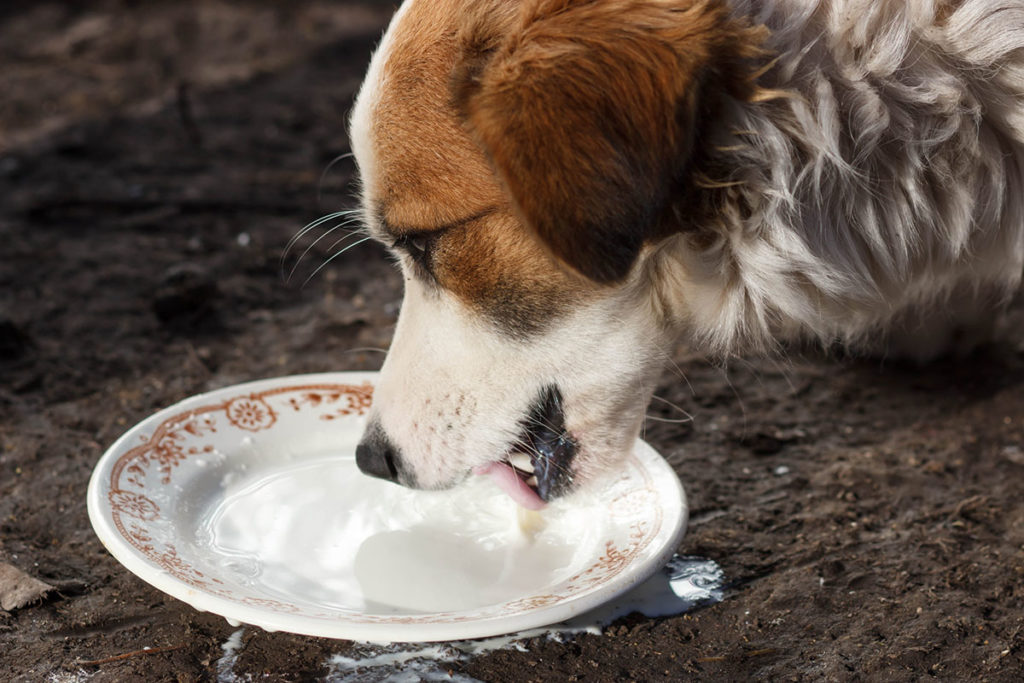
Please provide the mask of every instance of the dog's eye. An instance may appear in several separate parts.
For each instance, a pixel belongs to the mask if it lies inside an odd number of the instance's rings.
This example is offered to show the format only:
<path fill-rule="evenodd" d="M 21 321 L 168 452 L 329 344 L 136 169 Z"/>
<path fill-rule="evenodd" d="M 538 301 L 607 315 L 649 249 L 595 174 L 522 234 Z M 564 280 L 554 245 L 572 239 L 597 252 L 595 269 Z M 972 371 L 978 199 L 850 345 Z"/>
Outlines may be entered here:
<path fill-rule="evenodd" d="M 422 237 L 410 237 L 407 241 L 406 249 L 415 257 L 422 256 L 426 254 L 428 244 L 426 239 Z"/>
<path fill-rule="evenodd" d="M 431 236 L 417 235 L 405 235 L 395 240 L 394 247 L 399 250 L 406 252 L 416 263 L 424 267 L 429 265 L 431 250 L 434 240 Z"/>

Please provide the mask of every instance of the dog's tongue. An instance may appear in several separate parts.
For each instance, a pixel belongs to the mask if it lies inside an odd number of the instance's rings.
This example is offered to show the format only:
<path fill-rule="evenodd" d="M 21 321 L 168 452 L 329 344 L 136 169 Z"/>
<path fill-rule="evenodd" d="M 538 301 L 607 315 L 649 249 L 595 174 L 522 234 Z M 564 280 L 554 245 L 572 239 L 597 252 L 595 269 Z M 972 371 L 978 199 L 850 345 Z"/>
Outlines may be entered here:
<path fill-rule="evenodd" d="M 535 491 L 520 478 L 509 464 L 501 462 L 492 462 L 474 469 L 475 474 L 486 476 L 490 476 L 493 481 L 519 505 L 529 510 L 539 510 L 545 508 L 547 504 L 539 497 Z"/>

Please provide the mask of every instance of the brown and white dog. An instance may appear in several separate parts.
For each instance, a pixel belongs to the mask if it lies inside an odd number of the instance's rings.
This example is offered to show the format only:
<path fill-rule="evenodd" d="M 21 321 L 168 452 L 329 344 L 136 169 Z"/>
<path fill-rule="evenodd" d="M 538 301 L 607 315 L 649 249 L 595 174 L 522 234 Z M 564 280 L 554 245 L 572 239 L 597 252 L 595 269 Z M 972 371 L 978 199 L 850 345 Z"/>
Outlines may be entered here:
<path fill-rule="evenodd" d="M 631 447 L 668 349 L 679 337 L 712 355 L 771 351 L 783 343 L 807 339 L 873 352 L 928 358 L 977 336 L 1018 286 L 1024 263 L 1024 3 L 1014 0 L 405 0 L 376 51 L 351 119 L 351 140 L 362 178 L 365 219 L 371 234 L 392 248 L 406 277 L 405 299 L 357 460 L 363 471 L 414 487 L 445 489 L 474 472 L 490 474 L 523 505 L 537 507 L 616 466 Z M 519 452 L 530 454 L 531 466 L 510 467 Z"/>

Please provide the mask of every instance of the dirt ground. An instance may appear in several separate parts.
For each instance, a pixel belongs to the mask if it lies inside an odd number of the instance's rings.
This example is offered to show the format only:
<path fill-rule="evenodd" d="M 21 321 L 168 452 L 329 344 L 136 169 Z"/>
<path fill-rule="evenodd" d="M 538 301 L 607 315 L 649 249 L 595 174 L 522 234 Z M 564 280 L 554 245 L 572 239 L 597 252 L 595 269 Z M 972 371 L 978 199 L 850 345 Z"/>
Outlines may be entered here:
<path fill-rule="evenodd" d="M 370 52 L 393 8 L 388 2 L 308 0 L 285 3 L 182 0 L 144 3 L 108 0 L 89 3 L 8 3 L 0 13 L 0 534 L 0 560 L 57 588 L 36 604 L 0 613 L 0 677 L 4 680 L 212 680 L 232 626 L 151 589 L 120 566 L 97 541 L 86 518 L 85 491 L 93 464 L 123 430 L 158 409 L 196 392 L 256 378 L 314 371 L 377 368 L 388 341 L 401 297 L 401 281 L 380 249 L 368 243 L 338 259 L 301 287 L 328 253 L 318 245 L 297 267 L 291 284 L 283 284 L 278 263 L 287 240 L 308 220 L 352 204 L 352 163 L 344 159 L 322 173 L 347 148 L 344 121 Z M 657 393 L 694 416 L 692 423 L 649 422 L 645 436 L 679 471 L 692 501 L 692 523 L 681 551 L 716 559 L 731 581 L 725 601 L 688 615 L 657 619 L 630 616 L 600 636 L 583 635 L 567 643 L 533 640 L 526 651 L 501 650 L 451 667 L 485 681 L 669 679 L 1024 680 L 1024 307 L 1016 306 L 1000 343 L 967 359 L 914 368 L 876 361 L 810 357 L 710 364 L 680 348 Z M 248 628 L 233 671 L 239 679 L 306 680 L 325 676 L 328 656 L 348 651 L 348 643 L 259 631 Z M 678 419 L 678 411 L 656 401 L 650 414 Z"/>

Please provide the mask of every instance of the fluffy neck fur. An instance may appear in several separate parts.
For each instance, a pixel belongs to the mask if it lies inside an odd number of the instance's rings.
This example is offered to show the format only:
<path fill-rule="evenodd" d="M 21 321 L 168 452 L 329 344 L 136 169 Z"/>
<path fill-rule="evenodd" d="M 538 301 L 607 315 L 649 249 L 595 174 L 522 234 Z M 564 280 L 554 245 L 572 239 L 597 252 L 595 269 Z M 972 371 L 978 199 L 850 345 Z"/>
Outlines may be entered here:
<path fill-rule="evenodd" d="M 877 2 L 870 0 L 732 0 L 733 12 L 771 29 L 765 47 L 778 58 L 760 80 L 761 87 L 787 95 L 759 103 L 726 98 L 720 121 L 701 142 L 710 161 L 700 172 L 702 223 L 659 244 L 644 264 L 657 306 L 702 348 L 720 354 L 772 348 L 778 341 L 805 338 L 865 347 L 893 327 L 912 325 L 907 310 L 936 309 L 952 320 L 957 317 L 942 303 L 954 296 L 975 313 L 982 297 L 1004 296 L 1019 284 L 1024 258 L 1024 27 L 1024 7 L 1015 0 Z"/>

